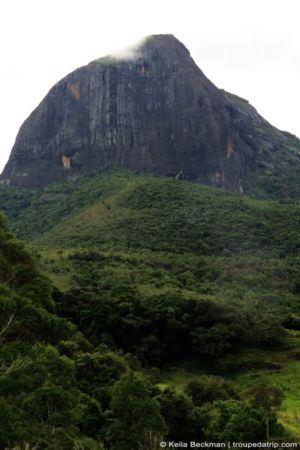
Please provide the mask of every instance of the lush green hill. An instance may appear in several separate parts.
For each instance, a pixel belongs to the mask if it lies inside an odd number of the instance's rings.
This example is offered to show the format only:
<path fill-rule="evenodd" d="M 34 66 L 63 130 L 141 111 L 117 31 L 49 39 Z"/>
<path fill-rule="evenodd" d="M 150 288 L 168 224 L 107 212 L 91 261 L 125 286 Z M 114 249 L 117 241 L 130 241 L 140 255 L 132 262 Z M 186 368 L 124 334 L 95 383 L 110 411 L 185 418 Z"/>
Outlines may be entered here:
<path fill-rule="evenodd" d="M 300 203 L 292 200 L 258 200 L 228 193 L 221 190 L 166 178 L 143 176 L 127 171 L 112 170 L 101 174 L 75 178 L 64 184 L 49 186 L 41 191 L 0 187 L 0 204 L 8 216 L 10 224 L 16 234 L 30 245 L 40 269 L 51 278 L 57 289 L 54 294 L 57 313 L 77 326 L 95 350 L 103 345 L 110 351 L 124 352 L 135 370 L 151 374 L 152 381 L 168 390 L 156 397 L 169 430 L 168 438 L 176 439 L 176 421 L 188 420 L 195 425 L 198 411 L 193 419 L 185 413 L 179 418 L 169 417 L 166 410 L 179 401 L 188 409 L 188 402 L 193 401 L 196 408 L 202 408 L 202 431 L 206 419 L 210 423 L 200 436 L 212 439 L 227 439 L 239 432 L 240 439 L 254 439 L 254 435 L 246 434 L 233 422 L 228 435 L 213 430 L 222 430 L 222 419 L 240 411 L 251 421 L 252 409 L 269 408 L 268 414 L 274 415 L 280 405 L 255 404 L 257 397 L 250 388 L 258 389 L 264 379 L 268 380 L 269 397 L 274 384 L 283 391 L 284 399 L 280 414 L 289 431 L 295 434 L 297 419 L 294 413 L 300 393 L 296 384 L 291 391 L 286 373 L 288 366 L 300 371 L 299 352 L 300 340 L 297 331 L 300 327 L 299 295 L 300 291 Z M 194 389 L 203 391 L 203 387 L 187 386 L 196 376 L 198 385 L 203 374 L 212 374 L 234 378 L 236 385 L 234 393 L 213 394 L 204 401 L 196 400 Z M 264 411 L 256 424 L 257 439 L 264 439 L 266 431 L 259 423 L 267 418 Z M 274 423 L 273 438 L 283 433 Z M 216 417 L 216 411 L 220 420 L 213 425 L 209 418 Z M 211 379 L 212 391 L 219 392 Z M 188 437 L 197 436 L 192 430 Z M 168 392 L 174 386 L 176 391 Z M 243 426 L 248 429 L 247 420 Z"/>
<path fill-rule="evenodd" d="M 110 171 L 101 175 L 71 179 L 67 184 L 51 185 L 43 190 L 31 190 L 1 187 L 0 194 L 0 203 L 5 212 L 12 218 L 12 225 L 18 236 L 35 244 L 62 247 L 87 247 L 147 249 L 155 251 L 167 251 L 177 253 L 189 252 L 199 255 L 210 255 L 254 253 L 264 251 L 273 256 L 291 256 L 297 254 L 300 244 L 300 205 L 298 201 L 287 200 L 278 202 L 257 200 L 228 193 L 221 190 L 171 179 L 137 175 L 124 171 Z"/>

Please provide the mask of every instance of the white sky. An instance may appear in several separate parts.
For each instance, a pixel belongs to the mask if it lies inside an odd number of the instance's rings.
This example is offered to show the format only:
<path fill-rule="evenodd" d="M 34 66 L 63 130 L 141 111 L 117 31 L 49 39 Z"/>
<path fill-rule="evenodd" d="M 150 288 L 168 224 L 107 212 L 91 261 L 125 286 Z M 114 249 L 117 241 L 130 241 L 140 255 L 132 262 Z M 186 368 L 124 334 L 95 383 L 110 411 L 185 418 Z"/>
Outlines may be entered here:
<path fill-rule="evenodd" d="M 300 104 L 300 0 L 119 0 L 2 0 L 0 4 L 0 54 L 1 58 L 0 75 L 1 90 L 0 113 L 1 134 L 0 149 L 0 171 L 7 159 L 20 125 L 56 82 L 72 70 L 108 53 L 119 50 L 150 34 L 171 33 L 184 43 L 197 63 L 211 81 L 220 87 L 248 99 L 266 119 L 276 126 L 300 136 L 300 123 L 298 115 Z"/>

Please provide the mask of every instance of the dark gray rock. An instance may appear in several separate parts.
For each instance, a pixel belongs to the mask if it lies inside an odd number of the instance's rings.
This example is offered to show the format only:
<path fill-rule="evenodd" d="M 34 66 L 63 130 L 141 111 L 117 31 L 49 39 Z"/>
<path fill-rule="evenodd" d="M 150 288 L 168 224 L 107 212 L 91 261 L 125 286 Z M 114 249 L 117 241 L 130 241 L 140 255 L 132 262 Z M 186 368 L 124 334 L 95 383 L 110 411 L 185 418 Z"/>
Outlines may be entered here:
<path fill-rule="evenodd" d="M 241 191 L 243 182 L 257 162 L 261 160 L 278 171 L 282 165 L 280 153 L 292 140 L 297 162 L 300 158 L 299 141 L 278 131 L 259 116 L 255 109 L 244 100 L 216 88 L 195 64 L 187 49 L 173 35 L 157 35 L 148 37 L 129 59 L 107 57 L 93 62 L 71 73 L 53 87 L 42 102 L 23 124 L 18 135 L 9 160 L 1 176 L 2 181 L 21 186 L 43 186 L 49 183 L 65 180 L 70 174 L 101 170 L 111 165 L 123 166 L 138 171 L 181 178 L 191 181 L 225 187 L 230 190 Z"/>

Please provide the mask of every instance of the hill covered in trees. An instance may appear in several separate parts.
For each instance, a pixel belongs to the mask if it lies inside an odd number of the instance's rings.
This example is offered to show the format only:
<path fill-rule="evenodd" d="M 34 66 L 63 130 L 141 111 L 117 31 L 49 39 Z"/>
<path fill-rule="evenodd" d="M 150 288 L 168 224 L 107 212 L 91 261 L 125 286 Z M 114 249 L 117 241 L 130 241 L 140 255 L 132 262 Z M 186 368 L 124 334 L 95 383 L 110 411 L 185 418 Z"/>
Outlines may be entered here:
<path fill-rule="evenodd" d="M 256 200 L 215 189 L 170 179 L 138 175 L 129 171 L 111 170 L 105 173 L 70 179 L 67 183 L 34 190 L 0 186 L 0 203 L 14 232 L 28 243 L 31 253 L 9 233 L 3 219 L 1 223 L 1 275 L 2 289 L 1 340 L 1 383 L 3 407 L 1 445 L 8 448 L 28 442 L 41 448 L 126 449 L 155 449 L 159 440 L 230 440 L 297 439 L 297 411 L 300 400 L 300 387 L 286 378 L 287 370 L 298 371 L 300 315 L 299 311 L 300 269 L 298 253 L 300 242 L 300 206 L 296 200 Z"/>

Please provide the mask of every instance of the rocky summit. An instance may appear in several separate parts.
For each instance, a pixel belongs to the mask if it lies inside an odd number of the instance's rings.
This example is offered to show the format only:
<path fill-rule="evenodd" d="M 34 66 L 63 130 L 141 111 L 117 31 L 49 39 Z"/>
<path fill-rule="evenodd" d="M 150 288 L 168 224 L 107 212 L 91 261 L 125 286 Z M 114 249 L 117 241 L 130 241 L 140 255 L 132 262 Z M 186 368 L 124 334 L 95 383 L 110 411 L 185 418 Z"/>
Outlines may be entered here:
<path fill-rule="evenodd" d="M 93 171 L 100 171 L 110 166 L 122 166 L 140 172 L 144 172 L 218 186 L 241 192 L 250 175 L 257 172 L 276 176 L 287 175 L 292 168 L 300 165 L 300 141 L 288 133 L 280 132 L 263 119 L 247 101 L 219 89 L 211 83 L 195 63 L 184 45 L 171 35 L 155 35 L 147 38 L 135 48 L 123 54 L 102 58 L 72 72 L 56 84 L 23 124 L 17 137 L 8 162 L 1 176 L 1 182 L 19 186 L 33 187 L 66 180 L 71 175 Z"/>

